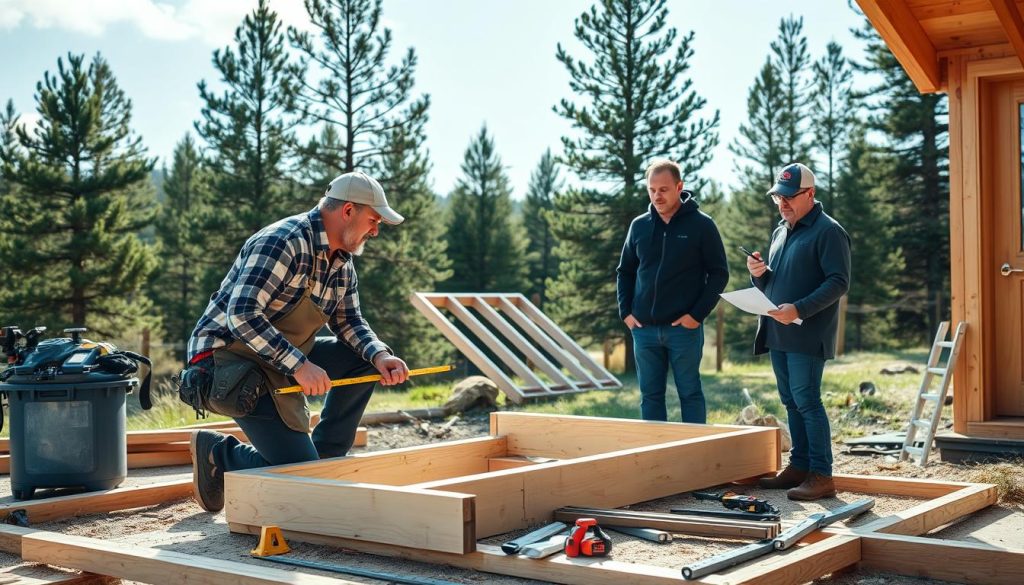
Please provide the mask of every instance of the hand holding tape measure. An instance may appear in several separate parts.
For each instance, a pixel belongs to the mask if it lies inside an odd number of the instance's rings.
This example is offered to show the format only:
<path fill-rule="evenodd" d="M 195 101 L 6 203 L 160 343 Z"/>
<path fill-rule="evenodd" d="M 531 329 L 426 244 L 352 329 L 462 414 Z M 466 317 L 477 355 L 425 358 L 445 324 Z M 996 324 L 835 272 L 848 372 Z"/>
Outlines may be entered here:
<path fill-rule="evenodd" d="M 331 381 L 331 387 L 333 387 L 380 381 L 383 377 L 379 374 L 365 376 L 339 379 Z M 413 376 L 447 372 L 454 369 L 454 364 L 409 370 L 409 377 Z M 295 385 L 273 390 L 275 394 L 285 394 L 303 392 L 301 385 Z"/>

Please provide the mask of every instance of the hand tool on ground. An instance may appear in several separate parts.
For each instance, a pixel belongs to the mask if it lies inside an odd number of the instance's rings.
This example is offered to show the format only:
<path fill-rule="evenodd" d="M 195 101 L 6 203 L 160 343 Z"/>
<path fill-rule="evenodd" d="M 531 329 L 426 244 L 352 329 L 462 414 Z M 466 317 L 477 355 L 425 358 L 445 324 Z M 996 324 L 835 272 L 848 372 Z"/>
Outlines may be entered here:
<path fill-rule="evenodd" d="M 590 557 L 606 556 L 611 553 L 612 541 L 600 527 L 594 518 L 579 518 L 565 540 L 564 551 L 567 557 L 585 556 Z M 592 532 L 593 536 L 587 536 Z"/>
<path fill-rule="evenodd" d="M 779 521 L 781 517 L 779 513 L 755 513 L 739 511 L 725 510 L 709 510 L 693 508 L 671 508 L 670 512 L 674 514 L 697 516 L 704 516 L 718 518 L 727 518 L 757 521 Z"/>
<path fill-rule="evenodd" d="M 562 522 L 555 522 L 545 526 L 502 544 L 501 548 L 504 553 L 510 555 L 519 553 L 524 546 L 546 540 L 569 529 L 568 525 Z"/>
<path fill-rule="evenodd" d="M 681 534 L 704 536 L 746 538 L 757 540 L 776 537 L 780 531 L 780 522 L 749 521 L 719 518 L 683 516 L 673 514 L 614 509 L 563 507 L 553 511 L 554 520 L 573 523 L 580 518 L 592 518 L 605 525 L 651 528 Z"/>
<path fill-rule="evenodd" d="M 413 585 L 461 585 L 455 582 L 423 577 L 414 577 L 402 575 L 328 563 L 276 556 L 268 557 L 254 557 L 261 560 L 283 564 L 363 577 L 382 581 Z"/>
<path fill-rule="evenodd" d="M 673 536 L 670 532 L 648 528 L 630 527 L 609 525 L 605 527 L 610 530 L 638 538 L 654 542 L 663 543 L 672 542 Z"/>
<path fill-rule="evenodd" d="M 682 576 L 688 580 L 697 579 L 720 571 L 736 565 L 768 554 L 774 551 L 786 550 L 811 533 L 832 523 L 852 518 L 869 510 L 874 506 L 875 500 L 871 498 L 865 498 L 828 512 L 813 514 L 798 524 L 784 531 L 774 539 L 767 539 L 693 563 L 682 568 Z"/>
<path fill-rule="evenodd" d="M 718 501 L 722 503 L 724 507 L 734 510 L 741 510 L 747 512 L 761 514 L 769 513 L 774 514 L 779 514 L 778 508 L 765 500 L 750 496 L 737 494 L 733 492 L 726 492 L 719 494 L 704 492 L 692 492 L 692 495 L 699 500 L 707 500 Z"/>
<path fill-rule="evenodd" d="M 564 552 L 565 536 L 561 535 L 557 535 L 549 538 L 548 540 L 534 543 L 523 546 L 519 553 L 533 559 L 540 559 L 545 558 L 559 552 Z"/>
<path fill-rule="evenodd" d="M 331 381 L 331 387 L 335 387 L 369 382 L 380 381 L 383 377 L 379 374 L 365 376 L 339 379 Z M 439 366 L 415 369 L 409 371 L 409 377 L 427 374 L 441 373 L 450 371 L 454 369 L 455 365 Z M 274 394 L 282 394 L 302 392 L 302 387 L 298 385 L 275 389 Z"/>

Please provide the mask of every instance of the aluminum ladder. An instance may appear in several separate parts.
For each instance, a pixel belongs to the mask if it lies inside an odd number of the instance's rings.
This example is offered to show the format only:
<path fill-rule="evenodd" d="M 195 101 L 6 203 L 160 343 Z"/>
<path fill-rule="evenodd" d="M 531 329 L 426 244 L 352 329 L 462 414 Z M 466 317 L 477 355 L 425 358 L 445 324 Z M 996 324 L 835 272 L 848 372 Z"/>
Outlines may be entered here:
<path fill-rule="evenodd" d="M 940 324 L 930 352 L 925 371 L 910 418 L 900 456 L 900 462 L 913 457 L 918 466 L 924 466 L 927 461 L 941 416 L 950 383 L 967 326 L 966 322 L 959 322 L 951 340 L 945 340 L 951 324 L 945 321 Z M 939 390 L 931 393 L 931 383 L 936 376 L 941 376 Z M 951 350 L 944 366 L 939 363 L 944 349 Z M 915 447 L 918 431 L 922 431 L 921 447 Z"/>

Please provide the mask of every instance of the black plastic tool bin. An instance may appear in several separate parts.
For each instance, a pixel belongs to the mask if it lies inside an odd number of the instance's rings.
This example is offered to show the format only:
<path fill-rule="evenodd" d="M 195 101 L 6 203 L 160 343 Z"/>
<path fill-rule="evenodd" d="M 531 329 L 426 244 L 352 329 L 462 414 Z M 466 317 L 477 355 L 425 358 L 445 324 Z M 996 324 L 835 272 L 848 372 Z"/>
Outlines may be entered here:
<path fill-rule="evenodd" d="M 138 379 L 106 374 L 91 374 L 84 380 L 71 383 L 60 380 L 0 384 L 0 391 L 8 396 L 10 431 L 10 476 L 13 496 L 17 499 L 29 499 L 38 488 L 79 488 L 89 491 L 111 489 L 121 484 L 127 475 L 126 416 L 126 397 L 138 384 Z"/>

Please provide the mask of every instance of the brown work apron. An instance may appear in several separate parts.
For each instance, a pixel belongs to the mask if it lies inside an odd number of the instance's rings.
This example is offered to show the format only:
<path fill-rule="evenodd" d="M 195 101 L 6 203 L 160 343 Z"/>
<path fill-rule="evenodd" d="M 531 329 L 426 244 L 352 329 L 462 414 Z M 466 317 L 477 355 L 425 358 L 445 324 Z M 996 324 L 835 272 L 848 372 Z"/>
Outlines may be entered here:
<path fill-rule="evenodd" d="M 271 390 L 293 385 L 293 381 L 287 375 L 283 374 L 267 363 L 253 350 L 243 342 L 236 340 L 223 348 L 215 350 L 213 355 L 216 366 L 235 360 L 248 360 L 258 364 L 269 383 L 269 389 L 277 410 L 282 420 L 289 428 L 299 432 L 310 433 L 310 413 L 305 393 L 274 394 Z M 315 344 L 316 333 L 327 323 L 328 318 L 320 308 L 311 299 L 311 291 L 317 282 L 310 277 L 299 302 L 287 313 L 274 319 L 271 323 L 291 344 L 299 349 L 307 357 Z"/>

